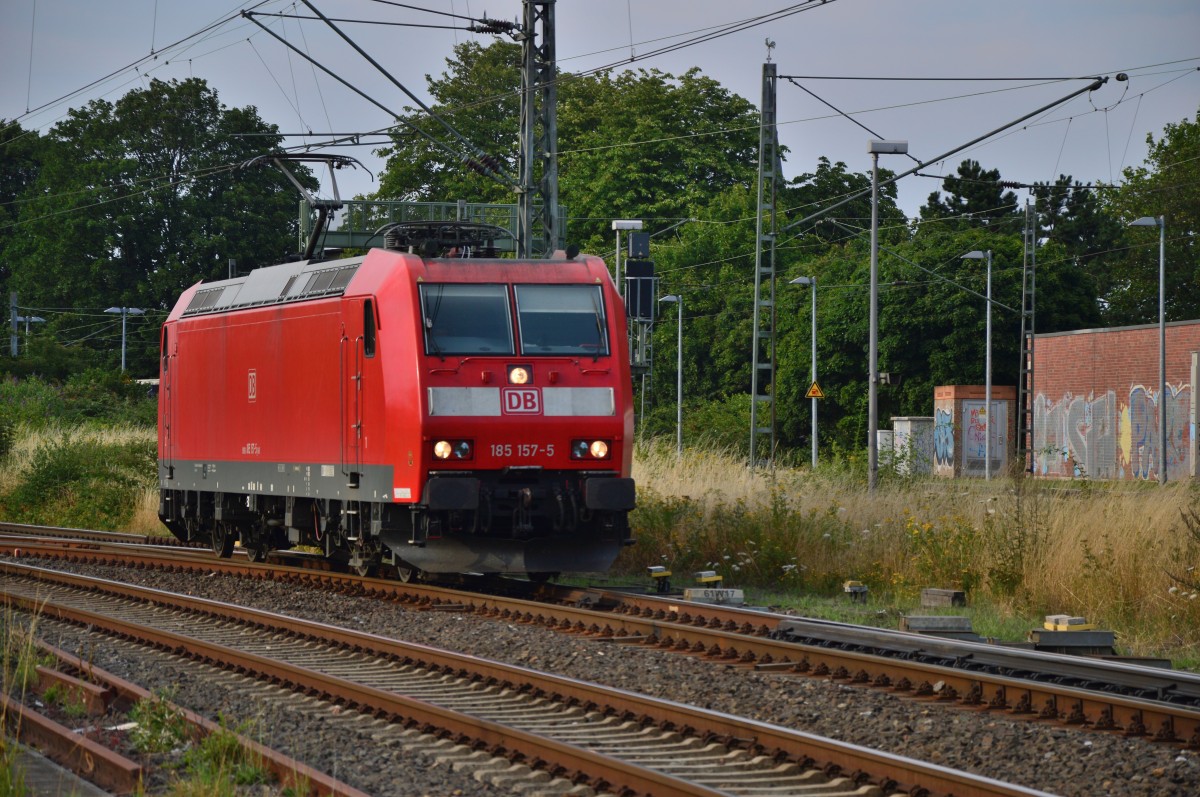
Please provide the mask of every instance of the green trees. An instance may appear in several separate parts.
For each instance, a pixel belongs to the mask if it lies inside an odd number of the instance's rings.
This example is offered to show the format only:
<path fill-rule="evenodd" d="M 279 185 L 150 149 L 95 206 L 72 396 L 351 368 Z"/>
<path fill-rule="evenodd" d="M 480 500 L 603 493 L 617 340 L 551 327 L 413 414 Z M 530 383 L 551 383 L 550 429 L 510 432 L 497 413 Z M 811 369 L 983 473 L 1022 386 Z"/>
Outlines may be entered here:
<path fill-rule="evenodd" d="M 295 250 L 296 195 L 284 179 L 270 169 L 236 170 L 236 165 L 279 145 L 279 139 L 253 108 L 226 109 L 202 81 L 153 82 L 115 102 L 93 101 L 41 136 L 12 125 L 0 127 L 0 279 L 26 306 L 167 308 L 181 289 L 198 278 L 223 277 L 229 257 L 244 271 Z M 653 69 L 563 78 L 558 87 L 560 199 L 569 211 L 567 238 L 587 252 L 611 253 L 613 218 L 642 218 L 651 233 L 688 220 L 652 241 L 661 292 L 684 295 L 685 437 L 742 447 L 749 437 L 758 118 L 754 105 L 694 69 L 676 77 Z M 880 390 L 880 417 L 929 414 L 934 385 L 983 382 L 984 268 L 960 256 L 973 249 L 993 250 L 993 374 L 996 385 L 1015 384 L 1018 370 L 1024 206 L 995 170 L 966 159 L 910 222 L 896 207 L 894 185 L 881 193 L 879 366 L 901 380 Z M 1195 244 L 1200 206 L 1200 114 L 1154 136 L 1145 166 L 1125 170 L 1123 183 L 1096 190 L 1067 175 L 1034 187 L 1038 217 L 1037 329 L 1041 332 L 1153 321 L 1157 318 L 1157 242 L 1147 229 L 1125 229 L 1126 222 L 1144 215 L 1166 216 L 1169 319 L 1200 316 L 1200 257 Z M 863 196 L 815 224 L 785 230 L 778 237 L 774 395 L 780 441 L 786 447 L 808 443 L 809 290 L 788 284 L 796 276 L 817 276 L 822 441 L 857 450 L 866 438 L 869 199 Z M 519 46 L 470 42 L 457 46 L 443 74 L 427 77 L 433 105 L 464 137 L 513 174 L 517 160 Z M 452 141 L 439 124 L 412 111 L 393 134 L 377 198 L 515 203 L 511 186 L 483 175 L 420 133 Z M 870 186 L 870 175 L 818 156 L 803 161 L 789 152 L 788 173 L 801 173 L 778 190 L 782 227 Z M 675 315 L 668 310 L 654 333 L 654 370 L 642 430 L 669 432 L 674 426 Z M 153 324 L 131 325 L 130 362 L 154 357 Z"/>
<path fill-rule="evenodd" d="M 20 145 L 24 160 L 6 158 L 0 173 L 0 190 L 20 201 L 0 206 L 0 259 L 9 269 L 3 288 L 20 293 L 21 305 L 98 310 L 110 305 L 166 310 L 183 289 L 198 280 L 225 276 L 229 259 L 236 259 L 240 270 L 275 262 L 296 249 L 296 192 L 282 175 L 268 167 L 238 168 L 249 159 L 277 147 L 281 140 L 252 108 L 227 109 L 201 79 L 168 82 L 155 80 L 112 103 L 101 99 L 74 110 L 43 137 L 11 135 L 4 154 Z M 132 324 L 130 350 L 135 360 L 154 362 L 155 325 Z"/>
<path fill-rule="evenodd" d="M 253 108 L 226 109 L 201 79 L 151 82 L 148 88 L 132 91 L 113 104 L 99 99 L 71 112 L 45 136 L 39 175 L 28 187 L 3 258 L 12 268 L 9 288 L 20 292 L 23 303 L 58 307 L 116 305 L 168 308 L 182 289 L 198 279 L 224 275 L 228 258 L 236 258 L 241 268 L 270 263 L 295 250 L 296 196 L 282 176 L 266 169 L 238 170 L 238 165 L 281 143 Z"/>
<path fill-rule="evenodd" d="M 1126 223 L 1143 216 L 1164 217 L 1166 234 L 1166 313 L 1168 321 L 1200 317 L 1200 245 L 1197 240 L 1200 224 L 1200 114 L 1199 110 L 1194 118 L 1167 125 L 1161 137 L 1148 136 L 1149 150 L 1146 165 L 1124 169 L 1123 184 L 1105 187 L 1101 194 L 1102 207 L 1109 215 Z M 1105 261 L 1105 267 L 1098 276 L 1100 297 L 1106 323 L 1113 325 L 1144 323 L 1157 320 L 1159 258 L 1157 242 L 1151 229 L 1135 228 L 1124 230 L 1125 251 Z"/>
<path fill-rule="evenodd" d="M 945 177 L 942 190 L 948 195 L 943 199 L 939 192 L 933 192 L 920 212 L 922 219 L 940 219 L 961 218 L 964 225 L 971 219 L 987 219 L 989 224 L 994 226 L 1017 212 L 1017 197 L 1010 191 L 1004 191 L 1000 181 L 1000 173 L 997 169 L 986 170 L 976 161 L 968 159 L 959 164 L 956 176 Z"/>
<path fill-rule="evenodd" d="M 755 106 L 693 69 L 678 77 L 655 70 L 563 78 L 558 87 L 559 200 L 569 210 L 568 239 L 594 252 L 612 236 L 606 220 L 624 215 L 673 220 L 691 216 L 729 186 L 751 184 L 756 175 L 758 122 Z M 471 142 L 515 174 L 519 123 L 519 46 L 498 41 L 486 47 L 470 42 L 458 45 L 442 76 L 426 78 L 435 111 Z M 480 173 L 451 152 L 412 130 L 415 126 L 446 142 L 453 139 L 423 114 L 413 113 L 394 131 L 392 145 L 380 151 L 388 159 L 376 198 L 442 201 L 516 202 L 510 187 Z"/>

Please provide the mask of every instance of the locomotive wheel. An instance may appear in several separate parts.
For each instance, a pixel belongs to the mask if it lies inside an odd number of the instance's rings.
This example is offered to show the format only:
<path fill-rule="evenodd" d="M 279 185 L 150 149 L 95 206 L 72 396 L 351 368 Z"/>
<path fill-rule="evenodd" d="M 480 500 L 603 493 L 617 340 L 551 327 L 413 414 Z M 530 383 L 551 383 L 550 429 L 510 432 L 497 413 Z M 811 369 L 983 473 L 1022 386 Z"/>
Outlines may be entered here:
<path fill-rule="evenodd" d="M 265 544 L 255 543 L 242 546 L 250 562 L 261 563 L 266 560 L 269 549 Z"/>
<path fill-rule="evenodd" d="M 409 583 L 415 580 L 419 572 L 417 568 L 397 559 L 395 566 L 397 580 L 403 583 Z"/>
<path fill-rule="evenodd" d="M 211 547 L 213 552 L 220 558 L 230 558 L 234 547 L 234 536 L 231 532 L 230 528 L 223 522 L 219 521 L 215 523 L 211 533 Z"/>
<path fill-rule="evenodd" d="M 371 573 L 374 567 L 373 563 L 369 561 L 363 561 L 359 563 L 351 565 L 352 572 L 361 577 L 368 577 Z"/>

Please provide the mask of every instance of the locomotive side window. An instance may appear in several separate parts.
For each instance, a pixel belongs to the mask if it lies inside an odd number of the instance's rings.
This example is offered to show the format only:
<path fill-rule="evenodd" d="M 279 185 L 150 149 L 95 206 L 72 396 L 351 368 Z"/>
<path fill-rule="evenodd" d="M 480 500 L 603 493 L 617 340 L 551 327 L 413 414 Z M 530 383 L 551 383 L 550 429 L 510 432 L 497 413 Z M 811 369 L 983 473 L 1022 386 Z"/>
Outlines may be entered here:
<path fill-rule="evenodd" d="M 420 289 L 426 353 L 431 355 L 512 354 L 514 349 L 507 289 L 502 285 L 464 284 L 422 284 Z"/>
<path fill-rule="evenodd" d="M 368 300 L 363 303 L 364 356 L 371 359 L 375 356 L 376 340 L 376 330 L 374 310 L 372 301 Z"/>
<path fill-rule="evenodd" d="M 551 354 L 575 354 L 598 356 L 610 354 L 602 293 L 599 285 L 574 284 L 570 285 L 515 285 L 522 355 Z"/>

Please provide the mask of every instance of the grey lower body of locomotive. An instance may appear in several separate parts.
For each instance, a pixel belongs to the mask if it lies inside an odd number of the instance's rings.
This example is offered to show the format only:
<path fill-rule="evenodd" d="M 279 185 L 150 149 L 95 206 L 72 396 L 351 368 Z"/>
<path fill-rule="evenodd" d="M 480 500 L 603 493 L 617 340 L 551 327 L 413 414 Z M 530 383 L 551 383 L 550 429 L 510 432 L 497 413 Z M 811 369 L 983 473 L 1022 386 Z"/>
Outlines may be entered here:
<path fill-rule="evenodd" d="M 160 517 L 176 537 L 186 541 L 212 542 L 220 554 L 219 541 L 234 534 L 253 557 L 260 558 L 270 549 L 306 545 L 320 547 L 327 556 L 344 559 L 361 568 L 382 562 L 430 573 L 555 573 L 607 571 L 623 546 L 632 543 L 626 514 L 634 505 L 634 482 L 611 472 L 545 471 L 517 468 L 495 473 L 461 472 L 430 477 L 420 501 L 410 504 L 392 501 L 392 467 L 371 466 L 348 472 L 343 466 L 287 463 L 200 462 L 160 462 Z"/>

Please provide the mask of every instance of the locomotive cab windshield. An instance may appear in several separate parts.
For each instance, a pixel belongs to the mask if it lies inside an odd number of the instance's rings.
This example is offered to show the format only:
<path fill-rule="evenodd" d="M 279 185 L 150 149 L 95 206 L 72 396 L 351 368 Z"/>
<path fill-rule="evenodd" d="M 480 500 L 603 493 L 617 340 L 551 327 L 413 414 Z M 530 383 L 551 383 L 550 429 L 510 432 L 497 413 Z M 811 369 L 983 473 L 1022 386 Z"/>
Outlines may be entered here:
<path fill-rule="evenodd" d="M 596 357 L 610 354 L 602 291 L 599 285 L 562 284 L 529 284 L 514 286 L 521 355 L 582 355 Z M 515 352 L 507 286 L 470 284 L 424 284 L 420 287 L 426 350 L 428 355 L 511 355 Z"/>
<path fill-rule="evenodd" d="M 426 353 L 434 356 L 481 354 L 501 355 L 512 354 L 514 350 L 507 288 L 503 285 L 471 284 L 424 284 L 420 288 L 426 348 Z"/>
<path fill-rule="evenodd" d="M 601 286 L 573 284 L 567 285 L 515 285 L 522 355 L 551 354 L 582 354 L 595 357 L 609 354 Z"/>

